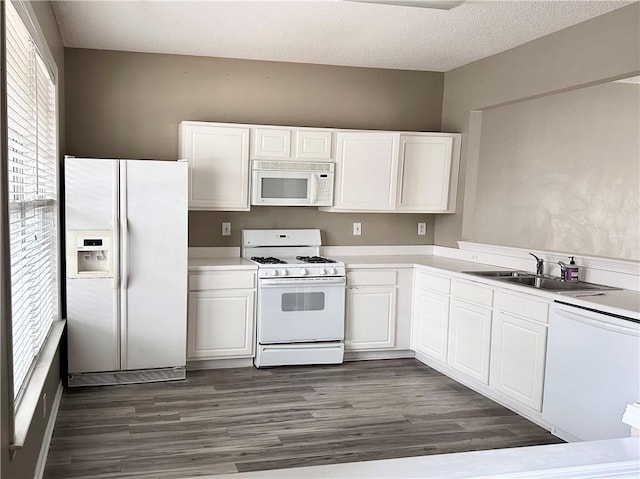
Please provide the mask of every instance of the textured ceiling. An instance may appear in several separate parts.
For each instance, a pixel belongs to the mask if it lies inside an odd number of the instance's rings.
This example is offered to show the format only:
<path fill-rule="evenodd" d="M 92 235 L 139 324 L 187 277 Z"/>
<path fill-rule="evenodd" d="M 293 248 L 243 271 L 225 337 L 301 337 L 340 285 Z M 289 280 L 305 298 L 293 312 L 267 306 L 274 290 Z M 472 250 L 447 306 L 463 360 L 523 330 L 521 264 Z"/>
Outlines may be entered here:
<path fill-rule="evenodd" d="M 428 9 L 334 0 L 258 1 L 232 0 L 204 1 L 52 1 L 65 46 L 83 48 L 192 55 L 303 63 L 431 71 L 446 71 L 508 49 L 631 3 L 618 1 L 470 1 L 450 10 Z"/>

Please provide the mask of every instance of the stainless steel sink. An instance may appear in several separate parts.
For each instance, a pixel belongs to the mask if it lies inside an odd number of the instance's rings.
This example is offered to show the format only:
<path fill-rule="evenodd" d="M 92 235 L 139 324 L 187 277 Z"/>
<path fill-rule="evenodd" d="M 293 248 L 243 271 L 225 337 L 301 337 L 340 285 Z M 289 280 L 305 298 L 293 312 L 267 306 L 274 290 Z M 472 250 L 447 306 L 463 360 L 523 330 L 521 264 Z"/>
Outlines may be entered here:
<path fill-rule="evenodd" d="M 618 288 L 583 282 L 566 282 L 557 278 L 534 275 L 536 274 L 520 271 L 510 270 L 504 271 L 467 271 L 463 273 L 484 277 L 534 288 L 553 292 L 586 291 L 607 291 L 621 289 Z"/>
<path fill-rule="evenodd" d="M 498 279 L 498 278 L 513 277 L 528 276 L 531 274 L 521 271 L 463 271 L 463 273 L 485 277 L 495 278 Z"/>
<path fill-rule="evenodd" d="M 618 288 L 583 282 L 570 282 L 562 281 L 559 279 L 528 275 L 530 276 L 516 277 L 508 277 L 496 278 L 508 282 L 550 291 L 560 292 L 569 291 L 598 291 L 617 290 Z"/>

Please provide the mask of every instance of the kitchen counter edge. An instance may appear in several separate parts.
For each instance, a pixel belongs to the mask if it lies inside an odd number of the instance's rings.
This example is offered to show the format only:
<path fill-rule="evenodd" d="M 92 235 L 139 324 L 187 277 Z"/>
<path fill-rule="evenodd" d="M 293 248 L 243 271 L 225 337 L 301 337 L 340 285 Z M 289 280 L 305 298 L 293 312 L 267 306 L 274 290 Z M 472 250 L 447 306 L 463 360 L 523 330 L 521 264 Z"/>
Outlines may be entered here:
<path fill-rule="evenodd" d="M 335 256 L 334 259 L 344 262 L 347 269 L 354 268 L 414 268 L 436 274 L 444 275 L 454 278 L 485 284 L 489 286 L 537 297 L 553 301 L 561 301 L 575 306 L 593 309 L 602 312 L 626 317 L 640 321 L 640 292 L 629 290 L 608 291 L 594 296 L 576 297 L 566 294 L 537 290 L 530 287 L 506 283 L 498 280 L 462 273 L 469 271 L 497 271 L 511 269 L 493 265 L 471 262 L 439 256 L 423 255 L 360 255 L 356 256 Z M 257 270 L 257 265 L 238 256 L 213 256 L 209 257 L 189 257 L 188 268 L 189 273 L 212 271 L 237 270 Z"/>
<path fill-rule="evenodd" d="M 508 268 L 438 256 L 418 255 L 371 255 L 369 256 L 338 256 L 333 258 L 345 263 L 347 270 L 351 268 L 405 268 L 412 267 L 435 274 L 446 275 L 450 277 L 485 284 L 489 286 L 546 299 L 552 301 L 561 301 L 575 306 L 592 309 L 602 312 L 626 317 L 640 322 L 640 292 L 629 290 L 619 290 L 600 292 L 591 296 L 575 297 L 570 294 L 545 291 L 493 279 L 462 273 L 470 271 L 491 271 L 512 270 Z"/>

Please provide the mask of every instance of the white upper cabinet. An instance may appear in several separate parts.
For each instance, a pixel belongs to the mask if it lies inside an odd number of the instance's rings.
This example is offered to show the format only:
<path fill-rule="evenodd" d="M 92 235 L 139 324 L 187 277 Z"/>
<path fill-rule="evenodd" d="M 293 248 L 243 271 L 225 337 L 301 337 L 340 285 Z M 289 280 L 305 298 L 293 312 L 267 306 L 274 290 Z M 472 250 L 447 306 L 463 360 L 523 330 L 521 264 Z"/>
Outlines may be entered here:
<path fill-rule="evenodd" d="M 388 132 L 338 132 L 336 136 L 337 149 L 336 154 L 336 168 L 333 210 L 360 211 L 391 211 L 395 209 L 398 157 L 399 134 Z"/>
<path fill-rule="evenodd" d="M 254 128 L 252 131 L 252 158 L 261 159 L 289 159 L 291 156 L 291 146 L 292 130 L 288 129 Z"/>
<path fill-rule="evenodd" d="M 320 130 L 297 130 L 295 134 L 296 138 L 295 143 L 296 144 L 295 155 L 295 159 L 316 160 L 331 160 L 331 150 L 332 136 L 330 131 Z"/>
<path fill-rule="evenodd" d="M 431 136 L 427 135 L 413 136 L 404 136 L 400 137 L 400 151 L 397 208 L 399 210 L 416 212 L 433 211 L 446 211 L 448 207 L 449 184 L 452 159 L 453 137 L 449 136 Z"/>
<path fill-rule="evenodd" d="M 336 170 L 333 207 L 323 209 L 327 211 L 357 211 L 413 213 L 453 213 L 455 208 L 461 139 L 461 134 L 437 133 L 402 134 L 394 132 L 353 132 L 341 131 L 336 134 Z"/>
<path fill-rule="evenodd" d="M 331 161 L 332 135 L 330 130 L 323 130 L 280 128 L 276 127 L 268 128 L 262 128 L 256 127 L 251 130 L 252 135 L 251 144 L 251 159 L 260 159 L 301 160 L 319 161 L 318 160 Z"/>
<path fill-rule="evenodd" d="M 461 133 L 434 133 L 352 130 L 184 121 L 180 123 L 180 157 L 189 160 L 189 210 L 249 210 L 250 160 L 335 162 L 333 207 L 321 207 L 321 211 L 352 212 L 453 213 L 455 209 L 461 144 Z"/>
<path fill-rule="evenodd" d="M 182 122 L 179 129 L 180 157 L 188 160 L 189 168 L 189 209 L 196 210 L 249 210 L 249 128 L 224 127 L 204 122 Z"/>

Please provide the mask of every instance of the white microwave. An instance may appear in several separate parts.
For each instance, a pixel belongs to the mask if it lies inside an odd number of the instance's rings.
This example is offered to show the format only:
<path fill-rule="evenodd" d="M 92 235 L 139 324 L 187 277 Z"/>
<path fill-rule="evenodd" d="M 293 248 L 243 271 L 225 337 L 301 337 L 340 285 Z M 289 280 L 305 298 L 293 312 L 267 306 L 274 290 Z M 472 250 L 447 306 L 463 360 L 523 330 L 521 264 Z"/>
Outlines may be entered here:
<path fill-rule="evenodd" d="M 333 198 L 334 164 L 329 162 L 317 162 L 274 161 L 252 160 L 252 188 L 251 205 L 303 206 L 331 206 Z"/>

